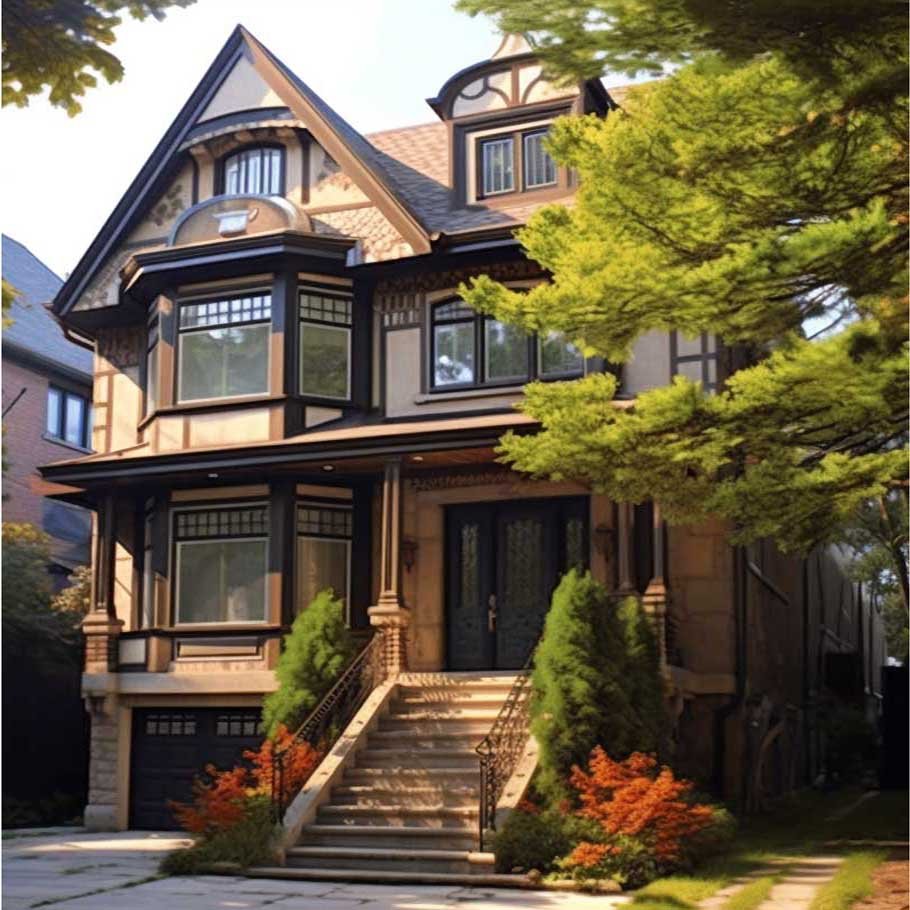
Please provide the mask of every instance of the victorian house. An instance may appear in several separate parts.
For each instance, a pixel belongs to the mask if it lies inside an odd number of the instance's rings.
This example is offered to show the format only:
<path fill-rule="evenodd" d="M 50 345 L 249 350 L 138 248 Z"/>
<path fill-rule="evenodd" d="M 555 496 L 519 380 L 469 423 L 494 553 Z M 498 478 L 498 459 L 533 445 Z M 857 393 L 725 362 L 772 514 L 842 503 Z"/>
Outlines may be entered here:
<path fill-rule="evenodd" d="M 878 621 L 824 553 L 804 562 L 784 559 L 769 546 L 733 549 L 721 524 L 666 530 L 656 505 L 619 505 L 573 484 L 529 481 L 497 463 L 494 449 L 503 432 L 534 433 L 537 425 L 513 409 L 529 379 L 567 380 L 607 368 L 558 335 L 530 336 L 475 312 L 458 299 L 458 283 L 483 272 L 520 289 L 547 278 L 521 251 L 513 233 L 541 203 L 571 200 L 576 176 L 550 159 L 543 143 L 550 122 L 562 115 L 610 116 L 617 103 L 597 80 L 562 87 L 546 80 L 529 44 L 510 35 L 491 58 L 454 74 L 429 101 L 432 123 L 362 136 L 249 33 L 238 26 L 55 298 L 54 310 L 63 325 L 95 350 L 93 450 L 43 469 L 57 499 L 94 510 L 94 611 L 87 617 L 84 695 L 92 719 L 91 788 L 85 823 L 94 828 L 173 827 L 166 800 L 185 797 L 191 777 L 207 762 L 227 762 L 256 741 L 261 699 L 272 689 L 282 636 L 318 590 L 331 586 L 344 600 L 351 629 L 380 643 L 386 679 L 357 757 L 326 776 L 322 791 L 295 812 L 288 860 L 311 874 L 369 864 L 368 847 L 381 843 L 385 862 L 442 870 L 477 861 L 477 744 L 493 723 L 541 631 L 553 587 L 568 566 L 584 566 L 611 588 L 641 595 L 658 629 L 681 762 L 709 786 L 742 796 L 745 764 L 773 789 L 812 771 L 810 702 L 828 651 L 853 655 L 860 694 L 876 690 L 868 659 L 880 644 Z M 715 338 L 644 337 L 621 374 L 624 407 L 641 391 L 683 372 L 713 386 L 723 377 L 724 349 Z"/>

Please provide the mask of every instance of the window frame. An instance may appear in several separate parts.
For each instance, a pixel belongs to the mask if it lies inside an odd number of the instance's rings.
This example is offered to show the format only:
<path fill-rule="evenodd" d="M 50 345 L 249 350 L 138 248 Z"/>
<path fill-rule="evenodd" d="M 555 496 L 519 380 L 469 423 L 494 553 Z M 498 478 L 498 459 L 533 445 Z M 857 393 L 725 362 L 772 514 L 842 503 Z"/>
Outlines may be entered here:
<path fill-rule="evenodd" d="M 70 447 L 86 451 L 92 451 L 90 446 L 92 427 L 91 400 L 84 395 L 53 383 L 49 383 L 45 400 L 45 425 L 44 436 L 51 441 Z M 66 438 L 67 408 L 67 403 L 70 398 L 81 400 L 83 408 L 80 431 L 80 442 L 74 442 Z M 56 394 L 59 398 L 59 407 L 55 429 L 50 429 L 50 399 L 52 394 Z"/>
<path fill-rule="evenodd" d="M 271 287 L 258 287 L 233 291 L 225 294 L 194 297 L 182 297 L 177 302 L 174 361 L 174 403 L 178 406 L 194 406 L 268 398 L 271 392 L 271 341 L 274 301 Z M 266 347 L 265 386 L 262 391 L 202 398 L 184 398 L 182 386 L 183 378 L 182 362 L 183 350 L 183 339 L 188 335 L 233 327 L 248 328 L 263 325 L 268 327 L 268 337 Z M 201 326 L 195 326 L 186 328 L 181 326 L 181 315 L 185 307 L 205 304 L 229 302 L 235 300 L 260 296 L 269 297 L 269 314 L 267 318 Z"/>
<path fill-rule="evenodd" d="M 281 143 L 275 142 L 253 142 L 248 144 L 235 148 L 225 154 L 218 159 L 217 176 L 218 195 L 265 196 L 284 196 L 286 192 L 287 158 L 287 147 Z M 278 189 L 276 193 L 249 192 L 245 190 L 232 194 L 227 194 L 227 173 L 228 165 L 232 158 L 258 151 L 260 156 L 260 174 L 263 173 L 261 162 L 263 158 L 263 153 L 267 150 L 277 150 L 279 154 L 279 166 Z"/>
<path fill-rule="evenodd" d="M 353 327 L 354 315 L 353 296 L 342 292 L 306 285 L 299 285 L 297 289 L 296 304 L 297 328 L 297 366 L 296 373 L 297 391 L 300 397 L 315 401 L 337 404 L 351 403 L 353 395 Z M 346 332 L 346 393 L 343 397 L 308 391 L 304 387 L 304 329 L 306 325 L 320 326 Z M 346 322 L 319 319 L 302 314 L 302 300 L 304 296 L 316 297 L 346 303 L 348 311 L 348 317 Z"/>
<path fill-rule="evenodd" d="M 341 542 L 346 545 L 346 590 L 344 595 L 345 623 L 350 628 L 351 616 L 352 567 L 353 541 L 353 506 L 308 499 L 297 499 L 295 504 L 294 521 L 294 614 L 295 618 L 301 612 L 299 587 L 300 583 L 299 544 L 300 540 L 332 541 Z M 322 511 L 343 513 L 347 515 L 350 531 L 345 534 L 337 534 L 329 532 L 314 531 L 300 532 L 300 513 L 301 509 L 313 509 Z"/>
<path fill-rule="evenodd" d="M 433 394 L 442 394 L 461 391 L 503 388 L 509 389 L 524 385 L 532 381 L 556 381 L 580 378 L 585 375 L 586 367 L 585 357 L 581 357 L 581 368 L 577 371 L 543 374 L 541 370 L 541 339 L 538 333 L 527 333 L 528 355 L 527 359 L 528 367 L 527 375 L 488 380 L 487 373 L 486 327 L 489 321 L 499 321 L 488 315 L 475 312 L 470 316 L 438 320 L 435 314 L 438 308 L 463 300 L 454 297 L 428 304 L 428 345 L 423 349 L 428 350 L 427 389 Z M 474 345 L 474 377 L 472 382 L 436 384 L 436 326 L 442 325 L 473 323 Z"/>
<path fill-rule="evenodd" d="M 171 601 L 170 610 L 172 627 L 179 628 L 206 627 L 216 629 L 220 627 L 262 627 L 272 623 L 269 590 L 269 570 L 271 554 L 271 511 L 268 499 L 200 502 L 170 508 L 169 520 L 169 545 L 170 555 Z M 262 619 L 248 620 L 181 621 L 179 614 L 180 606 L 180 545 L 207 543 L 226 540 L 252 540 L 265 542 L 264 571 L 262 579 L 264 614 Z M 179 515 L 189 512 L 209 511 L 213 512 L 261 507 L 265 512 L 265 535 L 217 535 L 178 540 L 177 528 Z"/>
<path fill-rule="evenodd" d="M 161 321 L 157 313 L 149 320 L 147 328 L 143 382 L 143 419 L 148 417 L 158 409 L 159 401 L 160 365 Z M 150 368 L 153 362 L 155 366 L 154 377 Z"/>
<path fill-rule="evenodd" d="M 526 170 L 526 139 L 538 135 L 547 135 L 552 125 L 552 121 L 542 125 L 537 125 L 524 128 L 520 126 L 511 130 L 475 137 L 474 142 L 475 197 L 477 201 L 548 190 L 560 185 L 562 168 L 551 158 L 554 168 L 554 180 L 547 183 L 528 185 Z M 489 144 L 501 142 L 511 139 L 513 147 L 512 152 L 513 176 L 511 189 L 487 192 L 484 183 L 484 147 Z"/>

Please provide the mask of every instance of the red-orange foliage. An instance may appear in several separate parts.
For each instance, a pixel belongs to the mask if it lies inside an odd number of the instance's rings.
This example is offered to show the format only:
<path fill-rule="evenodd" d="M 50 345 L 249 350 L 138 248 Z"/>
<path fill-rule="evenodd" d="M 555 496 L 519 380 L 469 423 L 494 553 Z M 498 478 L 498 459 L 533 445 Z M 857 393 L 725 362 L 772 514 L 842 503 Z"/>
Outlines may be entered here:
<path fill-rule="evenodd" d="M 574 765 L 569 781 L 578 792 L 582 807 L 578 814 L 598 822 L 608 835 L 634 837 L 648 844 L 660 859 L 668 861 L 679 860 L 682 852 L 682 841 L 711 825 L 714 810 L 708 805 L 689 802 L 685 799 L 693 789 L 692 781 L 676 778 L 669 767 L 660 767 L 654 757 L 641 753 L 634 753 L 622 762 L 613 761 L 600 746 L 591 752 L 587 772 Z M 582 847 L 587 849 L 598 845 L 580 844 L 575 853 Z M 590 850 L 582 856 L 590 858 Z"/>
<path fill-rule="evenodd" d="M 250 766 L 239 765 L 229 770 L 219 770 L 212 764 L 205 766 L 204 776 L 197 777 L 193 785 L 193 801 L 188 804 L 172 802 L 171 806 L 179 824 L 188 832 L 209 837 L 238 823 L 244 815 L 246 802 L 252 796 L 271 796 L 273 783 L 272 772 L 273 756 L 276 749 L 284 753 L 282 790 L 285 803 L 299 791 L 319 762 L 320 754 L 307 743 L 295 741 L 285 726 L 280 726 L 273 741 L 266 738 L 258 750 L 248 750 L 243 753 Z"/>
<path fill-rule="evenodd" d="M 592 868 L 597 866 L 603 861 L 604 857 L 615 852 L 616 848 L 610 845 L 587 842 L 580 842 L 573 850 L 566 859 L 565 864 L 569 866 L 577 866 L 585 868 Z"/>

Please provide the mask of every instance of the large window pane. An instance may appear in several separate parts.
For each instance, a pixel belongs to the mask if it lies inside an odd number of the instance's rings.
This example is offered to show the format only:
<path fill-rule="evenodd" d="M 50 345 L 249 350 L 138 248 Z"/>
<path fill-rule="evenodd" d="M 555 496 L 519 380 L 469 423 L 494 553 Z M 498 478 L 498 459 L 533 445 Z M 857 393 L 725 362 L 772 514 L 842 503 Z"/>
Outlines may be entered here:
<path fill-rule="evenodd" d="M 349 379 L 349 352 L 350 332 L 349 328 L 309 323 L 301 323 L 301 390 L 303 394 L 345 399 L 350 398 Z"/>
<path fill-rule="evenodd" d="M 66 395 L 64 438 L 69 443 L 81 446 L 85 446 L 85 416 L 86 404 L 83 398 L 73 395 Z"/>
<path fill-rule="evenodd" d="M 266 620 L 267 541 L 247 539 L 180 542 L 177 546 L 177 622 L 182 623 L 261 622 Z"/>
<path fill-rule="evenodd" d="M 513 158 L 514 140 L 510 137 L 503 139 L 482 142 L 483 195 L 487 195 L 511 191 L 514 187 Z"/>
<path fill-rule="evenodd" d="M 583 372 L 583 357 L 577 347 L 566 339 L 564 334 L 559 332 L 551 332 L 540 339 L 540 353 L 541 375 L 555 375 L 575 373 Z"/>
<path fill-rule="evenodd" d="M 281 188 L 280 183 L 283 151 L 279 149 L 257 147 L 239 152 L 224 160 L 224 192 L 228 194 L 264 194 L 275 195 L 280 194 Z"/>
<path fill-rule="evenodd" d="M 63 394 L 57 389 L 53 388 L 49 388 L 47 402 L 47 421 L 46 425 L 47 433 L 59 438 L 60 430 Z"/>
<path fill-rule="evenodd" d="M 528 336 L 518 328 L 488 318 L 485 322 L 485 371 L 487 379 L 493 381 L 505 379 L 523 379 L 528 377 L 529 370 L 528 349 Z"/>
<path fill-rule="evenodd" d="M 302 611 L 309 605 L 320 591 L 331 588 L 335 596 L 343 601 L 347 608 L 349 584 L 349 563 L 350 541 L 334 539 L 300 536 L 297 543 L 297 610 Z"/>
<path fill-rule="evenodd" d="M 444 325 L 435 325 L 434 330 L 434 349 L 435 353 L 434 374 L 434 385 L 441 386 L 475 382 L 474 322 Z"/>
<path fill-rule="evenodd" d="M 184 333 L 180 338 L 179 375 L 179 400 L 185 401 L 266 393 L 268 389 L 268 358 L 269 324 L 222 328 Z"/>
<path fill-rule="evenodd" d="M 524 179 L 526 188 L 533 188 L 549 185 L 556 182 L 556 165 L 545 150 L 543 143 L 546 133 L 542 132 L 524 135 Z"/>

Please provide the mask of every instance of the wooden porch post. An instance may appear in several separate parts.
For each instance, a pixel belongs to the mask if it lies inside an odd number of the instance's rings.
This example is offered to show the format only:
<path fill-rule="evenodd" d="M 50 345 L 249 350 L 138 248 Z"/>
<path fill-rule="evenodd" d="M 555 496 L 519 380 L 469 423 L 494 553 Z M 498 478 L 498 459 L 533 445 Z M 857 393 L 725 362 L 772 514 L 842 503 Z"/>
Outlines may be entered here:
<path fill-rule="evenodd" d="M 409 612 L 401 596 L 400 558 L 401 522 L 401 463 L 399 458 L 387 460 L 384 469 L 382 499 L 380 567 L 380 592 L 377 604 L 369 608 L 368 613 L 371 624 L 383 638 L 383 654 L 387 672 L 391 674 L 401 672 L 407 668 L 406 631 L 409 620 Z"/>
<path fill-rule="evenodd" d="M 653 573 L 642 599 L 644 608 L 651 618 L 658 644 L 661 669 L 667 665 L 667 644 L 666 637 L 668 593 L 665 580 L 664 547 L 665 526 L 662 518 L 659 504 L 655 502 L 653 506 L 652 542 L 653 558 Z"/>
<path fill-rule="evenodd" d="M 93 559 L 92 609 L 83 620 L 82 627 L 86 639 L 85 673 L 105 673 L 115 670 L 117 662 L 118 640 L 124 621 L 117 619 L 114 598 L 114 576 L 116 549 L 116 502 L 113 493 L 106 493 L 97 512 Z"/>
<path fill-rule="evenodd" d="M 634 592 L 633 573 L 633 535 L 632 504 L 620 502 L 617 506 L 617 552 L 618 574 L 618 593 L 627 594 Z"/>

